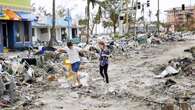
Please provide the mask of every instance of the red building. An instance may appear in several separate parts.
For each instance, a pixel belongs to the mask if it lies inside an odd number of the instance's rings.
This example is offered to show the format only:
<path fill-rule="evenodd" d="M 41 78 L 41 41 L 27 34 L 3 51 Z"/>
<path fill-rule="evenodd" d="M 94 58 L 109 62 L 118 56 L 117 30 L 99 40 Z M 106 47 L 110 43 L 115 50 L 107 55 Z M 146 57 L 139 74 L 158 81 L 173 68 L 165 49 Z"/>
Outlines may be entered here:
<path fill-rule="evenodd" d="M 165 11 L 167 12 L 167 22 L 170 26 L 174 26 L 174 27 L 177 31 L 184 30 L 191 30 L 195 29 L 195 7 L 193 6 L 189 6 L 184 9 L 186 10 L 182 10 L 182 8 L 180 7 L 173 8 L 169 10 Z"/>

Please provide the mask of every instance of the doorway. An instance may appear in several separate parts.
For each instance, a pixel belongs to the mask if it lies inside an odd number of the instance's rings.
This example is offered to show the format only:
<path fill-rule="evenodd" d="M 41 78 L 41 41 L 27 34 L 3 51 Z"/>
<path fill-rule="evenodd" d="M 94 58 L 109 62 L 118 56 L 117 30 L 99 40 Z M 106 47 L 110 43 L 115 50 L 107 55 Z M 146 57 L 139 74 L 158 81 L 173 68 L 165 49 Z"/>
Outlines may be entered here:
<path fill-rule="evenodd" d="M 8 46 L 8 35 L 7 24 L 6 23 L 2 23 L 2 27 L 3 39 L 3 46 L 7 48 Z"/>
<path fill-rule="evenodd" d="M 72 28 L 72 38 L 76 38 L 77 36 L 77 28 Z"/>

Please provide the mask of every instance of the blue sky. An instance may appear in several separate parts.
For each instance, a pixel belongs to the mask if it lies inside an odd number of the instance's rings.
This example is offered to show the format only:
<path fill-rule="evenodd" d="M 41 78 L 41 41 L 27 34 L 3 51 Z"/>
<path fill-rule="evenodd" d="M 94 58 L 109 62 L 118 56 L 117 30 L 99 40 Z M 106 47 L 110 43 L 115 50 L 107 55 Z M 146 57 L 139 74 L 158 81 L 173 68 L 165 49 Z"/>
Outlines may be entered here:
<path fill-rule="evenodd" d="M 74 17 L 79 16 L 84 16 L 86 3 L 86 0 L 56 0 L 57 7 L 58 6 L 60 5 L 66 8 L 68 8 L 72 9 L 72 12 L 71 12 Z M 181 7 L 182 4 L 190 5 L 191 2 L 192 5 L 195 4 L 195 0 L 160 0 L 160 10 L 161 20 L 166 20 L 166 13 L 164 12 L 165 10 L 170 9 L 174 7 Z M 52 0 L 32 0 L 32 3 L 36 3 L 37 6 L 43 6 L 47 8 L 49 10 L 51 10 L 52 2 Z M 157 8 L 157 0 L 149 0 L 151 1 L 151 5 L 150 9 L 151 9 L 153 13 L 152 17 L 153 15 L 152 19 L 154 20 L 157 18 L 154 15 L 156 14 Z M 142 2 L 146 2 L 148 0 L 139 0 Z"/>

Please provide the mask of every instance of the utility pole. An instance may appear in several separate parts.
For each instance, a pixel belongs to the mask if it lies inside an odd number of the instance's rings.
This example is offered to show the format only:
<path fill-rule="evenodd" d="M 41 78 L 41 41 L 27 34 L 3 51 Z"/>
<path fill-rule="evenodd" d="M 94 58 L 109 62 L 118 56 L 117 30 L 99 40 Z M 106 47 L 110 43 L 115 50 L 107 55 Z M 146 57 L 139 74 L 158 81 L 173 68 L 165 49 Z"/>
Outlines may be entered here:
<path fill-rule="evenodd" d="M 125 16 L 123 14 L 123 0 L 120 0 L 120 7 L 119 11 L 120 9 L 119 14 L 119 34 L 122 36 L 124 33 L 124 29 L 123 25 L 125 18 Z"/>
<path fill-rule="evenodd" d="M 89 27 L 90 23 L 90 0 L 87 0 L 87 43 L 86 41 L 87 45 L 89 43 L 89 39 L 90 35 L 88 34 L 90 34 L 89 29 L 90 31 L 90 25 Z"/>
<path fill-rule="evenodd" d="M 152 12 L 153 11 L 149 10 L 149 23 L 151 23 L 152 19 L 151 21 Z"/>
<path fill-rule="evenodd" d="M 129 28 L 128 30 L 129 24 L 129 17 L 128 4 L 129 3 L 128 0 L 125 1 L 126 5 L 126 33 L 128 33 L 128 32 Z"/>
<path fill-rule="evenodd" d="M 142 10 L 143 18 L 144 32 L 146 32 L 146 28 L 145 15 L 145 4 L 143 2 L 142 6 Z"/>
<path fill-rule="evenodd" d="M 55 25 L 56 21 L 55 8 L 55 0 L 53 0 L 52 7 L 52 15 L 53 13 L 52 20 L 52 26 L 51 37 L 49 43 L 49 45 L 47 46 L 52 47 L 54 43 L 56 40 L 56 36 Z"/>
<path fill-rule="evenodd" d="M 71 23 L 70 22 L 71 18 L 70 15 L 71 17 L 70 13 L 70 9 L 68 7 L 68 14 L 67 12 L 68 16 L 68 38 L 69 36 L 68 40 L 71 40 L 72 39 L 71 32 Z"/>
<path fill-rule="evenodd" d="M 175 20 L 174 25 L 174 31 L 175 31 L 177 23 L 176 14 L 176 8 L 173 8 L 174 20 Z"/>
<path fill-rule="evenodd" d="M 158 38 L 160 35 L 160 8 L 159 10 L 160 6 L 160 2 L 159 4 L 160 1 L 158 0 L 158 5 L 157 18 L 157 24 L 158 34 Z"/>
<path fill-rule="evenodd" d="M 131 7 L 134 7 L 134 0 L 131 0 Z"/>
<path fill-rule="evenodd" d="M 135 4 L 134 2 L 134 6 L 135 8 L 136 6 L 135 11 L 134 24 L 134 35 L 136 38 L 137 34 L 136 21 L 137 19 L 137 9 L 138 7 L 137 6 L 138 0 L 136 0 Z"/>

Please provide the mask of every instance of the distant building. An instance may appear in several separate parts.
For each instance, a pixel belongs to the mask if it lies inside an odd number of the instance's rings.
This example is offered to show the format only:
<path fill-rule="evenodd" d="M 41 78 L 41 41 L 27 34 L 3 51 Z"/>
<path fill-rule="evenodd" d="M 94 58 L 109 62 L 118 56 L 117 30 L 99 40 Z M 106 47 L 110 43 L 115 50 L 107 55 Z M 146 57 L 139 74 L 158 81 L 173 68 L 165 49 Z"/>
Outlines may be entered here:
<path fill-rule="evenodd" d="M 4 48 L 8 48 L 12 49 L 26 47 L 31 45 L 31 40 L 32 42 L 31 35 L 31 22 L 33 19 L 31 16 L 31 0 L 0 0 L 0 52 L 4 52 L 3 51 Z"/>
<path fill-rule="evenodd" d="M 33 42 L 42 41 L 47 42 L 49 41 L 51 37 L 52 21 L 52 17 L 42 16 L 37 17 L 37 20 L 33 21 L 32 24 L 32 36 Z M 65 17 L 67 18 L 56 18 L 56 25 L 55 23 L 56 31 L 56 40 L 59 42 L 68 41 L 66 40 L 71 40 L 78 37 L 77 30 L 77 29 L 72 23 L 72 17 L 70 20 L 70 17 Z"/>
<path fill-rule="evenodd" d="M 194 23 L 195 15 L 195 7 L 193 6 L 188 6 L 184 9 L 186 10 L 182 10 L 182 8 L 181 7 L 177 7 L 169 10 L 164 11 L 167 12 L 167 23 L 172 27 L 170 28 L 175 29 L 175 31 L 186 29 L 187 30 L 191 30 L 195 29 L 195 21 Z"/>
<path fill-rule="evenodd" d="M 32 34 L 33 42 L 40 41 L 49 41 L 51 37 L 52 22 L 52 18 L 50 17 L 38 17 L 40 18 L 36 21 L 33 21 L 32 24 Z M 56 40 L 58 41 L 62 41 L 62 37 L 65 32 L 64 32 L 67 26 L 67 23 L 62 19 L 57 19 L 56 22 Z"/>

